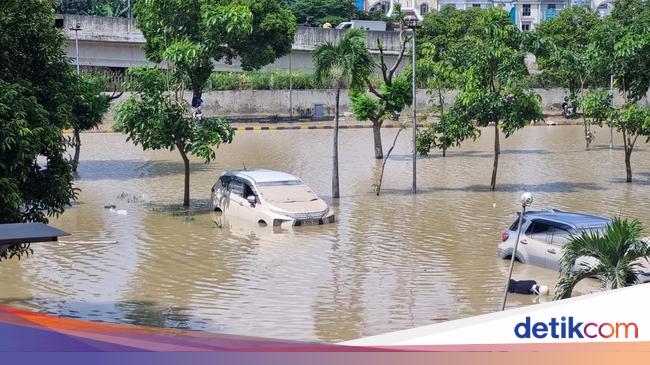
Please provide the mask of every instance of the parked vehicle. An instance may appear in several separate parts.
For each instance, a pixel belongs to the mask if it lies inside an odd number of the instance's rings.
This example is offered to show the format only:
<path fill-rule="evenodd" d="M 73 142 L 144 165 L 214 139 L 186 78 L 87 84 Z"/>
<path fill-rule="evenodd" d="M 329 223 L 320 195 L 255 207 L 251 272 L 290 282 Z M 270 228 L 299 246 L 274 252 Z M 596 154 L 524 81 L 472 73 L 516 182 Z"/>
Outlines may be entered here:
<path fill-rule="evenodd" d="M 554 209 L 545 211 L 527 211 L 523 219 L 519 244 L 514 258 L 520 262 L 559 271 L 561 258 L 563 253 L 562 247 L 573 237 L 586 231 L 597 232 L 603 232 L 611 221 L 609 218 L 588 214 L 568 212 Z M 513 254 L 519 219 L 518 215 L 512 224 L 501 236 L 501 242 L 497 249 L 497 257 L 504 259 L 510 259 Z M 639 276 L 641 282 L 650 281 L 650 272 L 646 271 Z M 593 258 L 585 258 L 577 261 L 576 265 L 589 264 Z"/>
<path fill-rule="evenodd" d="M 368 31 L 387 31 L 387 23 L 382 21 L 357 20 L 350 20 L 352 21 L 344 22 L 340 23 L 335 29 L 351 29 L 353 28 L 358 29 L 362 29 Z"/>
<path fill-rule="evenodd" d="M 258 223 L 263 226 L 270 225 L 275 227 L 282 226 L 314 225 L 334 222 L 335 218 L 332 210 L 327 203 L 317 196 L 310 187 L 297 177 L 283 172 L 261 169 L 242 169 L 238 170 L 230 170 L 223 173 L 212 188 L 211 200 L 214 211 L 221 211 L 230 216 L 244 218 Z"/>

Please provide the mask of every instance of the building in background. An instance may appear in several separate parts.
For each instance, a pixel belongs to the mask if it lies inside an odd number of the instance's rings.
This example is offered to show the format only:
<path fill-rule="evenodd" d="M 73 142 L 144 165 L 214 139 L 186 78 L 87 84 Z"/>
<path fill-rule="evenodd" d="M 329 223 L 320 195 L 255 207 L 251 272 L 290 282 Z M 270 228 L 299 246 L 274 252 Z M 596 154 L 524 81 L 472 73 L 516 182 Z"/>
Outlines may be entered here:
<path fill-rule="evenodd" d="M 392 15 L 395 9 L 395 4 L 400 4 L 403 12 L 407 14 L 413 14 L 420 18 L 425 14 L 433 10 L 438 9 L 438 0 L 365 0 L 365 11 L 369 12 L 374 11 L 381 11 L 386 12 L 387 15 Z"/>
<path fill-rule="evenodd" d="M 601 16 L 609 15 L 613 6 L 613 0 L 364 0 L 364 11 L 381 11 L 390 16 L 394 11 L 395 5 L 399 3 L 403 12 L 413 14 L 419 17 L 433 10 L 440 10 L 447 6 L 463 10 L 471 8 L 481 8 L 500 7 L 509 13 L 514 24 L 523 31 L 530 31 L 543 21 L 554 18 L 561 10 L 574 5 L 588 5 L 591 9 L 595 9 Z"/>

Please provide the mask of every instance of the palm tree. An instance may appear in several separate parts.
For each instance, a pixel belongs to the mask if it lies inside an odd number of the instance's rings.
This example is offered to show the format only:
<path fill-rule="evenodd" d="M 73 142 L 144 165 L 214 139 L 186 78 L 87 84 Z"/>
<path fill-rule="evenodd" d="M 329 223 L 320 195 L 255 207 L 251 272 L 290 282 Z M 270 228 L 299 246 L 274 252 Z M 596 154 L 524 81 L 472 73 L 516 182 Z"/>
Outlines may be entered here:
<path fill-rule="evenodd" d="M 637 219 L 630 221 L 626 219 L 614 218 L 612 222 L 607 226 L 604 232 L 584 232 L 580 235 L 572 238 L 564 247 L 564 253 L 560 261 L 560 280 L 556 287 L 555 299 L 561 299 L 570 297 L 573 289 L 577 283 L 586 278 L 593 277 L 600 281 L 604 289 L 614 289 L 633 285 L 638 283 L 637 275 L 640 271 L 640 260 L 650 257 L 650 246 L 640 239 L 643 226 Z M 590 262 L 582 262 L 576 270 L 574 267 L 577 260 L 584 257 L 591 258 Z"/>
<path fill-rule="evenodd" d="M 337 45 L 331 42 L 324 42 L 317 46 L 313 54 L 314 72 L 316 79 L 323 84 L 329 84 L 336 90 L 335 109 L 335 119 L 333 143 L 332 195 L 334 199 L 339 198 L 338 145 L 339 113 L 339 106 L 340 92 L 346 85 L 353 89 L 362 89 L 366 79 L 374 69 L 374 61 L 367 48 L 365 32 L 359 29 L 349 29 Z"/>

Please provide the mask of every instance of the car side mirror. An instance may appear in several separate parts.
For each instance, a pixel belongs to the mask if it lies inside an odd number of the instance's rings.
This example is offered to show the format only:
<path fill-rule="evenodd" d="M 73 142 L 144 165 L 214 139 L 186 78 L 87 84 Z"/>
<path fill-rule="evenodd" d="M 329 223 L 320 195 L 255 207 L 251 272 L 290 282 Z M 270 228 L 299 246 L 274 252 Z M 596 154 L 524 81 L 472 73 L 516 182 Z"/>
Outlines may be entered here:
<path fill-rule="evenodd" d="M 254 195 L 250 195 L 246 198 L 249 203 L 253 206 L 257 203 L 256 197 Z"/>

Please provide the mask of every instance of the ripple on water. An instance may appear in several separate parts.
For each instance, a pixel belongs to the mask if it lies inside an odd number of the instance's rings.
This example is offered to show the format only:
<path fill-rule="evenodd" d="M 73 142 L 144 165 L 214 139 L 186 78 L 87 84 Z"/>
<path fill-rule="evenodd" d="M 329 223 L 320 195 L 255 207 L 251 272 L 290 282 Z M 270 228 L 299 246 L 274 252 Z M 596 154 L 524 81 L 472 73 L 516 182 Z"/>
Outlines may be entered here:
<path fill-rule="evenodd" d="M 191 183 L 194 213 L 179 212 L 183 168 L 177 155 L 166 151 L 146 152 L 124 141 L 124 135 L 90 134 L 85 137 L 77 187 L 81 188 L 80 201 L 51 223 L 72 233 L 67 243 L 35 245 L 35 255 L 27 260 L 3 263 L 0 272 L 6 283 L 0 289 L 0 301 L 32 310 L 87 319 L 307 340 L 338 341 L 494 311 L 499 306 L 508 262 L 494 258 L 500 234 L 514 220 L 518 196 L 527 189 L 535 194 L 535 209 L 552 208 L 637 217 L 649 225 L 650 207 L 645 200 L 650 192 L 650 159 L 643 145 L 633 153 L 635 184 L 624 184 L 623 150 L 606 148 L 607 130 L 598 131 L 596 144 L 588 151 L 583 150 L 581 127 L 529 127 L 504 140 L 496 193 L 488 189 L 492 163 L 491 129 L 486 129 L 479 140 L 451 150 L 444 158 L 437 152 L 418 160 L 418 196 L 410 196 L 411 173 L 409 133 L 402 133 L 392 157 L 387 163 L 382 195 L 377 197 L 370 190 L 382 164 L 373 159 L 371 130 L 341 130 L 340 167 L 342 198 L 335 204 L 337 224 L 300 228 L 279 233 L 234 221 L 218 227 L 209 213 L 209 189 L 223 169 L 256 166 L 281 170 L 299 175 L 330 202 L 331 131 L 323 130 L 238 133 L 234 143 L 218 149 L 216 162 L 206 165 L 194 160 Z M 532 279 L 553 286 L 558 273 L 517 263 L 514 274 L 516 279 Z M 541 299 L 512 294 L 508 306 L 530 305 Z M 383 130 L 385 147 L 391 142 L 396 130 Z M 110 203 L 128 214 L 120 215 L 103 208 Z M 580 286 L 581 293 L 595 289 L 593 283 Z M 73 243 L 114 240 L 118 243 Z"/>

